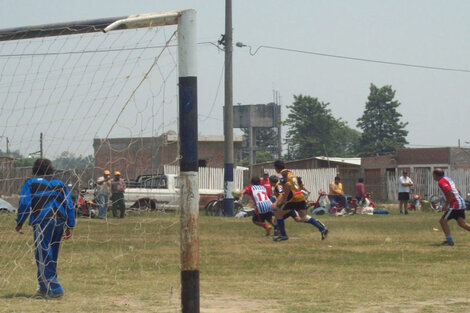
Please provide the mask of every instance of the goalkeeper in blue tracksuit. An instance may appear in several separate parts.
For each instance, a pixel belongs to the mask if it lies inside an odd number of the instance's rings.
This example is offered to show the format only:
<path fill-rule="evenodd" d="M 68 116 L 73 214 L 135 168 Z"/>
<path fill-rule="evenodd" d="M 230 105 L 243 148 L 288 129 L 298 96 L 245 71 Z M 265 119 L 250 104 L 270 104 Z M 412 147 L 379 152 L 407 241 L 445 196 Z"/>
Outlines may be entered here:
<path fill-rule="evenodd" d="M 29 224 L 33 227 L 34 233 L 34 237 L 35 257 L 38 270 L 37 275 L 39 286 L 37 291 L 37 295 L 42 297 L 59 298 L 63 296 L 64 292 L 62 287 L 57 279 L 57 265 L 60 243 L 61 239 L 67 239 L 72 236 L 75 223 L 75 212 L 70 193 L 68 189 L 62 181 L 56 179 L 52 180 L 53 168 L 50 160 L 44 158 L 40 158 L 35 161 L 32 172 L 35 177 L 28 179 L 22 187 L 21 194 L 16 222 L 17 222 L 16 231 L 20 233 L 24 223 L 29 216 Z"/>

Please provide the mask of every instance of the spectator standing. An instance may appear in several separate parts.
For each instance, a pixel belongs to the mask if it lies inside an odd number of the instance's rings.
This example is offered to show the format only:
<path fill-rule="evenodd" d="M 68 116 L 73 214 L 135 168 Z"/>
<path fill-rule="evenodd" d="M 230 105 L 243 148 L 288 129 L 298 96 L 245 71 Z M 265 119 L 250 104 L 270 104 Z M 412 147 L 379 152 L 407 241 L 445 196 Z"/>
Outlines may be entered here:
<path fill-rule="evenodd" d="M 365 191 L 364 180 L 363 178 L 359 178 L 357 183 L 355 185 L 355 195 L 358 202 L 358 203 L 361 202 L 365 195 Z"/>
<path fill-rule="evenodd" d="M 450 233 L 450 229 L 447 221 L 451 219 L 455 219 L 460 227 L 470 232 L 470 225 L 465 222 L 465 202 L 455 184 L 449 177 L 444 176 L 444 171 L 440 168 L 436 168 L 433 172 L 433 179 L 437 182 L 440 189 L 445 196 L 446 201 L 442 209 L 444 213 L 439 221 L 445 235 L 446 240 L 441 244 L 445 246 L 454 246 L 454 242 Z"/>
<path fill-rule="evenodd" d="M 108 202 L 111 190 L 111 185 L 110 181 L 111 179 L 111 175 L 110 171 L 106 170 L 105 170 L 102 176 L 97 179 L 98 188 L 97 193 L 97 200 L 99 207 L 99 213 L 97 217 L 101 219 L 105 219 L 107 216 Z"/>
<path fill-rule="evenodd" d="M 272 191 L 272 187 L 269 180 L 269 173 L 266 171 L 264 171 L 263 176 L 260 180 L 260 184 L 265 187 L 268 197 L 271 198 L 273 194 Z"/>
<path fill-rule="evenodd" d="M 398 188 L 398 192 L 399 208 L 400 214 L 408 214 L 408 209 L 407 211 L 408 203 L 408 202 L 410 198 L 410 187 L 413 186 L 413 182 L 409 176 L 408 177 L 408 173 L 405 169 L 399 179 Z"/>
<path fill-rule="evenodd" d="M 35 161 L 32 169 L 32 173 L 35 177 L 28 179 L 21 188 L 21 193 L 16 221 L 17 225 L 15 229 L 17 232 L 21 233 L 22 226 L 29 215 L 29 223 L 33 228 L 34 236 L 35 259 L 37 267 L 37 277 L 39 285 L 36 296 L 48 298 L 61 298 L 65 292 L 57 279 L 57 270 L 59 249 L 61 240 L 65 240 L 71 238 L 75 224 L 75 211 L 69 190 L 65 184 L 60 180 L 52 179 L 53 169 L 50 159 L 40 158 Z"/>
<path fill-rule="evenodd" d="M 121 174 L 119 171 L 115 171 L 113 180 L 111 180 L 111 189 L 112 197 L 111 195 L 113 217 L 117 219 L 117 212 L 119 209 L 120 213 L 120 218 L 124 218 L 125 216 L 125 209 L 124 194 L 126 187 L 124 180 L 121 178 Z"/>

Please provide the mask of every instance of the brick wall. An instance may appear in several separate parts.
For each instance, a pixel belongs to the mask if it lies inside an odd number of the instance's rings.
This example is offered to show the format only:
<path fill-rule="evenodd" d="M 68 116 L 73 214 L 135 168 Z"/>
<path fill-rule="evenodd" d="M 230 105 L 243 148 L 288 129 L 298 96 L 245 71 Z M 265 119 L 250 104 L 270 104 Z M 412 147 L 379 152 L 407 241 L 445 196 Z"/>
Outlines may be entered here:
<path fill-rule="evenodd" d="M 383 169 L 390 168 L 394 168 L 396 167 L 396 163 L 395 156 L 391 155 L 385 155 L 383 156 L 379 156 L 365 157 L 361 159 L 361 165 L 363 169 L 370 169 L 368 168 L 376 169 L 378 168 Z"/>
<path fill-rule="evenodd" d="M 450 151 L 451 165 L 453 168 L 466 169 L 470 169 L 470 149 L 466 148 L 450 148 Z"/>
<path fill-rule="evenodd" d="M 163 145 L 162 137 L 148 137 L 146 138 L 111 138 L 106 140 L 102 139 L 95 139 L 93 144 L 95 153 L 95 177 L 101 176 L 103 170 L 120 171 L 124 179 L 133 179 L 142 174 L 150 174 L 159 173 L 160 159 L 160 150 Z"/>
<path fill-rule="evenodd" d="M 147 174 L 163 173 L 163 165 L 168 164 L 178 165 L 178 145 L 176 140 L 168 140 L 166 134 L 158 137 L 126 138 L 94 139 L 95 163 L 95 177 L 101 176 L 103 170 L 120 171 L 124 179 L 135 179 L 138 175 Z M 225 143 L 220 140 L 213 140 L 199 140 L 198 147 L 199 160 L 206 160 L 206 167 L 212 167 L 223 168 L 225 163 L 224 158 L 224 151 Z M 241 140 L 239 141 L 234 141 L 234 147 L 235 153 L 241 148 L 242 144 Z"/>
<path fill-rule="evenodd" d="M 450 148 L 446 147 L 441 148 L 405 148 L 397 149 L 397 163 L 401 166 L 407 164 L 450 164 Z"/>

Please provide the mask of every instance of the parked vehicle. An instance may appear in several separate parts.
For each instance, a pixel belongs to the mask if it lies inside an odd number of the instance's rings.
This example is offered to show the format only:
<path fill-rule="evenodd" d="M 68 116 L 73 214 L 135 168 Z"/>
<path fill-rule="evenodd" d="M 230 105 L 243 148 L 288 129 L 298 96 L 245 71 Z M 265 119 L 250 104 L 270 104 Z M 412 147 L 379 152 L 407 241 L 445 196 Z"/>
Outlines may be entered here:
<path fill-rule="evenodd" d="M 346 196 L 346 198 L 348 202 L 348 207 L 347 209 L 342 201 L 332 202 L 331 204 L 330 213 L 336 215 L 349 215 L 356 214 L 357 210 L 358 206 L 359 207 L 357 199 L 350 196 Z"/>
<path fill-rule="evenodd" d="M 98 205 L 97 205 L 95 200 L 86 200 L 85 197 L 87 191 L 86 190 L 82 190 L 78 196 L 78 198 L 72 198 L 72 202 L 74 203 L 76 210 L 76 215 L 77 217 L 81 217 L 81 216 L 94 218 L 98 213 Z"/>
<path fill-rule="evenodd" d="M 180 199 L 179 176 L 172 174 L 153 174 L 149 175 L 139 175 L 135 181 L 126 181 L 126 189 L 124 193 L 124 197 L 125 205 L 127 209 L 152 211 L 157 210 L 177 210 L 180 206 Z M 217 199 L 217 195 L 223 191 L 215 190 L 199 189 L 199 194 L 200 198 L 199 207 L 203 209 L 209 201 Z M 96 192 L 96 188 L 87 189 L 86 201 L 91 201 L 95 198 Z"/>
<path fill-rule="evenodd" d="M 0 213 L 15 213 L 16 211 L 16 210 L 10 203 L 5 200 L 0 198 Z"/>
<path fill-rule="evenodd" d="M 211 201 L 206 204 L 205 209 L 205 214 L 209 216 L 227 216 L 226 212 L 224 212 L 223 207 L 224 193 L 220 193 L 217 195 L 217 199 Z M 232 196 L 234 197 L 234 204 L 233 215 L 240 218 L 240 217 L 253 216 L 254 214 L 254 208 L 245 207 L 241 204 L 240 193 L 237 189 L 232 192 Z"/>
<path fill-rule="evenodd" d="M 371 207 L 375 209 L 377 209 L 377 207 L 375 203 L 373 202 L 372 197 L 372 192 L 368 192 L 370 193 L 366 193 L 362 199 L 359 204 L 363 207 Z"/>
<path fill-rule="evenodd" d="M 308 201 L 307 204 L 307 212 L 311 212 L 311 214 L 319 215 L 323 215 L 329 212 L 330 208 L 330 203 L 328 198 L 326 192 L 320 190 L 318 194 L 318 197 L 316 201 Z"/>
<path fill-rule="evenodd" d="M 422 207 L 422 203 L 423 197 L 418 194 L 414 193 L 413 192 L 410 196 L 410 199 L 408 205 L 408 210 L 413 211 L 421 211 Z"/>
<path fill-rule="evenodd" d="M 341 201 L 331 208 L 330 213 L 339 216 L 358 214 L 387 214 L 390 212 L 383 210 L 378 210 L 376 205 L 372 199 L 372 193 L 371 192 L 364 194 L 363 198 L 358 201 L 357 198 L 347 197 L 349 206 L 349 208 L 345 208 Z"/>

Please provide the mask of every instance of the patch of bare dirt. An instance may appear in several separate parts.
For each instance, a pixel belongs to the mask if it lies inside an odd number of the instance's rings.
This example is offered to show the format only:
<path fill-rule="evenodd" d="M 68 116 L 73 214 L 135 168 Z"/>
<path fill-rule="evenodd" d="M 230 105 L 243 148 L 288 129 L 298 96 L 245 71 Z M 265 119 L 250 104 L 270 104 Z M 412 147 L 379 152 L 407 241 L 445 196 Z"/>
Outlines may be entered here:
<path fill-rule="evenodd" d="M 353 312 L 358 313 L 374 313 L 378 312 L 389 313 L 394 313 L 398 312 L 403 313 L 437 312 L 470 312 L 470 299 L 466 298 L 446 299 L 441 299 L 437 296 L 434 300 L 405 302 L 399 301 L 392 303 L 369 303 Z"/>
<path fill-rule="evenodd" d="M 260 312 L 281 313 L 282 311 L 276 309 L 275 303 L 271 299 L 268 304 L 265 300 L 244 299 L 238 296 L 232 296 L 224 295 L 222 296 L 212 295 L 202 297 L 200 301 L 201 312 L 206 313 L 251 313 Z"/>

